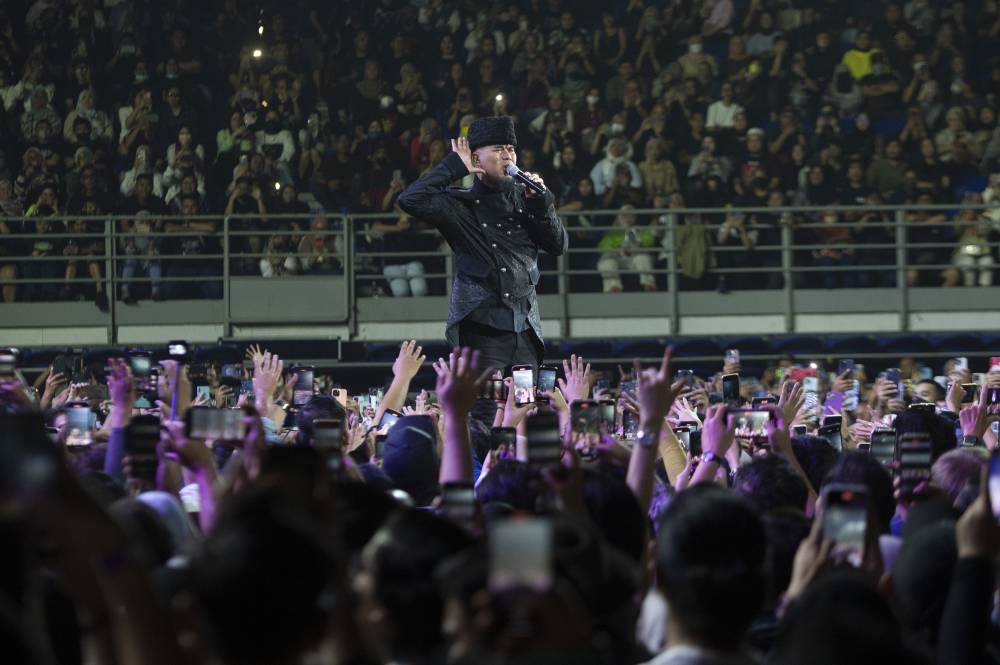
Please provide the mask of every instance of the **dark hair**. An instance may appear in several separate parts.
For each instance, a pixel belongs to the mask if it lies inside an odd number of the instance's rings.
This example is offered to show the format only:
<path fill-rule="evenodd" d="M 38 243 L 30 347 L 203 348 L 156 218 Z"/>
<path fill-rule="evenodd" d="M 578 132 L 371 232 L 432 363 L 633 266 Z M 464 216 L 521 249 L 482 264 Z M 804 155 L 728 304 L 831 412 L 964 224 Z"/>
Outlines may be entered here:
<path fill-rule="evenodd" d="M 505 503 L 519 511 L 534 512 L 536 507 L 540 477 L 537 471 L 524 462 L 509 459 L 501 461 L 492 468 L 476 489 L 477 500 L 481 503 Z"/>
<path fill-rule="evenodd" d="M 311 442 L 313 431 L 313 421 L 323 419 L 338 419 L 345 423 L 346 413 L 341 404 L 331 397 L 324 395 L 314 395 L 304 404 L 296 415 L 296 424 L 298 428 L 297 441 L 301 444 L 307 444 Z"/>
<path fill-rule="evenodd" d="M 792 442 L 793 452 L 797 461 L 805 473 L 813 489 L 817 492 L 830 470 L 837 462 L 839 454 L 824 437 L 806 435 L 793 437 Z"/>
<path fill-rule="evenodd" d="M 750 500 L 762 514 L 781 509 L 804 511 L 808 495 L 808 489 L 804 481 L 795 471 L 789 462 L 775 455 L 770 455 L 763 457 L 757 457 L 747 464 L 740 466 L 735 477 L 733 490 Z"/>
<path fill-rule="evenodd" d="M 880 665 L 884 663 L 919 663 L 923 661 L 907 651 L 902 642 L 900 627 L 889 604 L 868 580 L 853 572 L 836 572 L 821 578 L 809 586 L 789 612 L 769 661 L 775 665 L 787 665 L 807 662 L 813 665 L 840 665 L 844 663 L 855 665 Z"/>
<path fill-rule="evenodd" d="M 926 384 L 932 386 L 936 400 L 942 400 L 945 396 L 945 390 L 940 384 L 935 381 L 931 379 L 924 379 L 919 381 L 914 385 L 918 386 L 922 384 Z"/>
<path fill-rule="evenodd" d="M 129 497 L 117 501 L 109 507 L 109 513 L 126 533 L 128 537 L 130 553 L 139 564 L 150 570 L 166 564 L 173 554 L 174 546 L 170 530 L 155 510 L 138 499 Z"/>
<path fill-rule="evenodd" d="M 324 605 L 329 597 L 335 599 L 342 588 L 342 579 L 338 574 L 338 558 L 322 538 L 324 531 L 309 518 L 310 507 L 288 487 L 269 483 L 260 485 L 232 498 L 221 507 L 215 527 L 192 562 L 192 589 L 210 627 L 214 646 L 225 662 L 258 665 L 295 661 L 302 651 L 320 639 L 329 620 Z"/>
<path fill-rule="evenodd" d="M 917 432 L 926 432 L 930 435 L 932 450 L 932 456 L 934 460 L 950 450 L 954 449 L 957 443 L 954 422 L 948 418 L 935 413 L 928 413 L 923 411 L 907 410 L 898 415 L 894 425 L 897 433 L 902 434 Z"/>
<path fill-rule="evenodd" d="M 596 467 L 584 468 L 584 499 L 590 518 L 597 526 L 607 542 L 626 554 L 635 562 L 641 561 L 644 553 L 647 539 L 647 520 L 634 494 L 625 481 L 623 473 L 618 469 L 605 464 L 601 464 Z"/>
<path fill-rule="evenodd" d="M 714 485 L 700 485 L 681 492 L 667 508 L 657 539 L 657 581 L 669 602 L 672 613 L 698 645 L 718 649 L 734 650 L 762 604 L 764 593 L 765 534 L 761 521 L 747 501 L 725 489 Z"/>
<path fill-rule="evenodd" d="M 790 583 L 795 555 L 801 542 L 810 534 L 811 522 L 803 513 L 777 510 L 763 515 L 762 519 L 767 537 L 767 568 L 769 575 L 766 602 L 768 606 L 776 604 Z"/>
<path fill-rule="evenodd" d="M 365 551 L 364 559 L 368 562 L 373 580 L 373 594 L 390 619 L 392 627 L 389 648 L 394 660 L 405 660 L 412 656 L 426 654 L 443 646 L 442 625 L 443 604 L 440 590 L 433 577 L 434 570 L 441 562 L 471 546 L 473 541 L 460 527 L 425 511 L 408 509 L 394 513 L 372 539 Z"/>
<path fill-rule="evenodd" d="M 892 479 L 883 465 L 869 454 L 856 451 L 850 451 L 843 454 L 836 464 L 832 467 L 824 480 L 823 484 L 835 483 L 861 484 L 867 488 L 868 502 L 872 509 L 873 514 L 879 522 L 879 527 L 882 533 L 887 533 L 895 510 L 895 502 L 893 495 Z"/>

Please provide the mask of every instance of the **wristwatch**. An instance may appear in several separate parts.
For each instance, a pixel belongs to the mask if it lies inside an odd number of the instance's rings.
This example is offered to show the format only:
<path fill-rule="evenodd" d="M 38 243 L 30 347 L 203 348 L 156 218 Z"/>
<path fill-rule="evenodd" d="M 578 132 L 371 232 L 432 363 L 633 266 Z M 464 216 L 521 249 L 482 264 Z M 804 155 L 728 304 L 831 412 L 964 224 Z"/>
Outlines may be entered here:
<path fill-rule="evenodd" d="M 643 448 L 651 448 L 657 445 L 659 438 L 659 432 L 654 430 L 644 430 L 640 429 L 636 434 L 635 442 Z"/>
<path fill-rule="evenodd" d="M 974 435 L 964 435 L 962 439 L 962 447 L 976 447 L 982 445 L 980 438 Z"/>
<path fill-rule="evenodd" d="M 714 463 L 720 466 L 726 471 L 727 475 L 731 473 L 731 468 L 725 457 L 717 454 L 711 451 L 703 452 L 699 459 L 703 463 Z"/>

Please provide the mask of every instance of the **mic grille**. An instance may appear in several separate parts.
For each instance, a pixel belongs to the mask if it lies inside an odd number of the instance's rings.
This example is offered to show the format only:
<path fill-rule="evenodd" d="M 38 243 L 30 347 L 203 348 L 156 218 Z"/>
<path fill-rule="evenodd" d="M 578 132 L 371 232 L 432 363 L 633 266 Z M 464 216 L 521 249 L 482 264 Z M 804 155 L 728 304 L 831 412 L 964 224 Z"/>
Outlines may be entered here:
<path fill-rule="evenodd" d="M 509 176 L 514 177 L 518 175 L 519 171 L 516 166 L 512 164 L 508 164 L 505 168 L 505 171 Z"/>

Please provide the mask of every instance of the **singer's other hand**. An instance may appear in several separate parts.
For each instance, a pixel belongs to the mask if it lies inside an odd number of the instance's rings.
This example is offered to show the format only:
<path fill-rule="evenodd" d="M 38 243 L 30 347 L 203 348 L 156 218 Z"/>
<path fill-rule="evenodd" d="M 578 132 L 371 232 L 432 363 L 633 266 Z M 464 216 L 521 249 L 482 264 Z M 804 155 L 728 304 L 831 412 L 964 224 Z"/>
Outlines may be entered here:
<path fill-rule="evenodd" d="M 537 174 L 529 172 L 524 172 L 524 175 L 544 189 L 545 185 L 544 180 Z M 525 188 L 526 198 L 536 198 L 542 196 L 530 188 Z"/>

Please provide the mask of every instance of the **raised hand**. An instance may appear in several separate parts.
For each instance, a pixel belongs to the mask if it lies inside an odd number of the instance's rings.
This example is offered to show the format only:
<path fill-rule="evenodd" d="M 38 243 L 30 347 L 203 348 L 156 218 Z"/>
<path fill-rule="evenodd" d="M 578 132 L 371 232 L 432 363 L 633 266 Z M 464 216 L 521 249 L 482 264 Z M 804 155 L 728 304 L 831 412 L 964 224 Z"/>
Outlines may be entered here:
<path fill-rule="evenodd" d="M 264 350 L 258 345 L 249 345 L 245 352 L 245 359 L 249 361 L 256 366 L 259 358 L 264 355 Z"/>
<path fill-rule="evenodd" d="M 441 359 L 433 365 L 438 378 L 436 384 L 436 393 L 443 412 L 450 417 L 466 417 L 473 407 L 478 396 L 480 386 L 486 378 L 478 370 L 479 353 L 467 347 L 459 348 L 455 347 L 447 361 Z"/>
<path fill-rule="evenodd" d="M 805 403 L 805 393 L 801 384 L 795 381 L 788 380 L 782 384 L 778 405 L 778 414 L 780 417 L 779 427 L 786 429 L 793 423 Z"/>
<path fill-rule="evenodd" d="M 959 416 L 964 436 L 975 436 L 981 439 L 985 433 L 988 426 L 989 420 L 987 416 L 987 396 L 989 392 L 985 387 L 980 389 L 980 393 L 978 402 L 961 409 Z"/>
<path fill-rule="evenodd" d="M 565 378 L 558 379 L 559 387 L 568 403 L 578 400 L 586 400 L 589 396 L 591 385 L 590 377 L 591 365 L 584 362 L 583 358 L 573 354 L 568 361 L 564 359 L 563 364 Z"/>
<path fill-rule="evenodd" d="M 634 373 L 637 381 L 636 396 L 640 409 L 641 426 L 644 430 L 648 428 L 659 431 L 674 402 L 683 390 L 686 382 L 682 379 L 675 382 L 671 370 L 671 361 L 673 350 L 672 346 L 666 348 L 659 369 L 651 369 L 643 371 L 637 358 L 633 363 Z"/>
<path fill-rule="evenodd" d="M 107 376 L 107 381 L 109 389 L 109 394 L 114 410 L 121 410 L 130 411 L 135 400 L 133 375 L 129 364 L 122 358 L 109 359 L 109 372 Z"/>
<path fill-rule="evenodd" d="M 284 367 L 283 362 L 278 355 L 265 352 L 254 356 L 254 367 L 252 380 L 254 388 L 254 396 L 257 410 L 263 415 L 267 416 L 276 389 L 281 379 Z"/>
<path fill-rule="evenodd" d="M 462 160 L 468 171 L 473 174 L 487 174 L 483 169 L 473 166 L 472 153 L 466 136 L 451 140 L 451 148 Z"/>
<path fill-rule="evenodd" d="M 392 369 L 394 376 L 400 376 L 404 378 L 412 379 L 416 375 L 423 363 L 426 357 L 422 354 L 422 347 L 417 345 L 416 339 L 402 342 L 399 354 L 393 364 Z"/>

